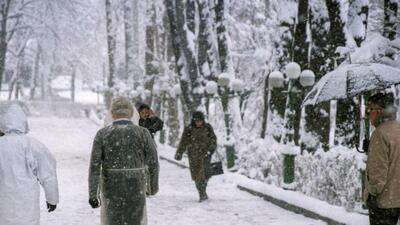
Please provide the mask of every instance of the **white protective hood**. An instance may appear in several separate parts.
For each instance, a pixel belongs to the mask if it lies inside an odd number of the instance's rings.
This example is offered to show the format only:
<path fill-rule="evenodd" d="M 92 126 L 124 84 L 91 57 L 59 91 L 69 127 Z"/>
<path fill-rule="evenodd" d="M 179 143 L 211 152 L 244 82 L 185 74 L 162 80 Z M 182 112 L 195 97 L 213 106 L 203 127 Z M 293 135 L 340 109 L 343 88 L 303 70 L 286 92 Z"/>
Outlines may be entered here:
<path fill-rule="evenodd" d="M 0 117 L 0 128 L 6 134 L 0 138 L 0 225 L 40 225 L 40 196 L 39 183 L 43 187 L 46 199 L 50 204 L 57 204 L 59 200 L 56 170 L 56 161 L 46 147 L 41 143 L 35 139 L 26 136 L 27 128 L 27 122 L 26 117 L 19 105 L 14 104 L 6 111 L 5 115 Z"/>
<path fill-rule="evenodd" d="M 25 114 L 20 106 L 16 104 L 12 104 L 6 111 L 4 115 L 1 116 L 0 123 L 0 130 L 4 133 L 9 133 L 13 132 L 22 133 L 27 133 L 28 131 L 28 126 L 27 119 Z"/>

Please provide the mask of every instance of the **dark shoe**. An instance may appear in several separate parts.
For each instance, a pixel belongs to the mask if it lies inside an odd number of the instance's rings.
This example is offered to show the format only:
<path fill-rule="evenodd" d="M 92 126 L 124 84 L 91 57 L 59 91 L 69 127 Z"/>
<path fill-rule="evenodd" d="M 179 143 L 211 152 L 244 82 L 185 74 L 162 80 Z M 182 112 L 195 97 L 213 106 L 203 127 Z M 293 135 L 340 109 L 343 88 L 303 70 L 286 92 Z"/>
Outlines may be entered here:
<path fill-rule="evenodd" d="M 208 197 L 206 193 L 202 194 L 200 194 L 200 197 L 199 202 L 202 202 L 208 199 Z"/>

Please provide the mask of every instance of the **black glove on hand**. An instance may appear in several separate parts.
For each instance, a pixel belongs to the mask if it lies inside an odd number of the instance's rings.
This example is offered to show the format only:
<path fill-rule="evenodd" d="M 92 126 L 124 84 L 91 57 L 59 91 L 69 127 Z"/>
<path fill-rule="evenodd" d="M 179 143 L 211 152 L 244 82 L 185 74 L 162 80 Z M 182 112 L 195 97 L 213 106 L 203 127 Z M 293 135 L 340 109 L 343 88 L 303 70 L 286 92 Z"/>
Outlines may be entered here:
<path fill-rule="evenodd" d="M 48 212 L 51 212 L 55 210 L 57 206 L 58 205 L 53 205 L 47 202 L 46 201 Z"/>
<path fill-rule="evenodd" d="M 92 208 L 96 208 L 100 207 L 100 203 L 98 199 L 94 198 L 90 198 L 92 199 L 89 199 L 89 204 L 90 204 Z"/>
<path fill-rule="evenodd" d="M 377 207 L 377 197 L 375 195 L 369 194 L 366 204 L 367 207 L 371 209 L 372 208 Z"/>
<path fill-rule="evenodd" d="M 175 160 L 181 161 L 180 160 L 182 159 L 182 155 L 178 154 L 175 155 Z"/>

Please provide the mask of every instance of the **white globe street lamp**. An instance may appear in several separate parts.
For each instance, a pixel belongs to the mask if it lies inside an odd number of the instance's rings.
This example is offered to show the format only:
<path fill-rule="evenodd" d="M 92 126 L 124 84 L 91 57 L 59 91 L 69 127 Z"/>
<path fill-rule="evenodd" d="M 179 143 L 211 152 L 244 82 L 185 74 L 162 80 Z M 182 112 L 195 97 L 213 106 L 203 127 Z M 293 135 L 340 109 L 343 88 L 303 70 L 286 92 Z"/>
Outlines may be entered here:
<path fill-rule="evenodd" d="M 300 77 L 300 84 L 304 87 L 309 87 L 314 85 L 315 81 L 315 75 L 313 71 L 309 70 L 305 70 L 301 72 Z"/>
<path fill-rule="evenodd" d="M 301 68 L 298 63 L 294 62 L 290 62 L 292 63 L 288 63 L 285 67 L 285 73 L 291 80 L 298 79 L 301 73 Z"/>
<path fill-rule="evenodd" d="M 208 94 L 213 95 L 217 93 L 218 91 L 218 86 L 217 82 L 213 81 L 208 81 L 206 84 L 205 89 Z"/>
<path fill-rule="evenodd" d="M 284 86 L 284 75 L 279 71 L 274 71 L 272 72 L 271 72 L 268 78 L 268 86 L 272 88 L 280 88 Z"/>
<path fill-rule="evenodd" d="M 176 96 L 178 96 L 182 94 L 181 86 L 179 84 L 175 84 L 177 85 L 174 85 L 171 91 L 171 95 Z"/>
<path fill-rule="evenodd" d="M 221 73 L 218 77 L 218 85 L 224 87 L 228 87 L 228 86 L 230 83 L 230 77 L 228 73 Z"/>
<path fill-rule="evenodd" d="M 231 82 L 231 86 L 233 91 L 238 93 L 243 91 L 245 87 L 244 86 L 244 82 L 240 79 L 235 79 Z"/>

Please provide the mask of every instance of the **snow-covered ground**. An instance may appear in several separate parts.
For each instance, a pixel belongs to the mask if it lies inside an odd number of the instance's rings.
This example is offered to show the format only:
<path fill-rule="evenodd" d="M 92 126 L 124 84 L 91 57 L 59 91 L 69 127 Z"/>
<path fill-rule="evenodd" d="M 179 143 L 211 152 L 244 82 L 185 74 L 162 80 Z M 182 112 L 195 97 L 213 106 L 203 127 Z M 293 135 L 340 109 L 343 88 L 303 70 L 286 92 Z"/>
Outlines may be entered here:
<path fill-rule="evenodd" d="M 318 225 L 326 223 L 304 217 L 287 211 L 263 200 L 238 190 L 235 185 L 223 176 L 216 177 L 211 180 L 209 186 L 209 201 L 202 203 L 197 203 L 198 197 L 193 183 L 190 179 L 189 171 L 160 160 L 161 164 L 160 183 L 160 192 L 148 200 L 148 213 L 149 225 L 161 225 L 178 224 L 187 225 L 193 224 L 200 225 L 224 225 L 232 225 L 236 224 L 245 225 L 267 224 L 274 225 Z M 88 225 L 99 224 L 99 210 L 92 210 L 88 204 L 87 181 L 91 143 L 98 128 L 96 124 L 86 119 L 70 119 L 51 117 L 52 118 L 30 117 L 29 121 L 31 130 L 30 135 L 37 138 L 46 144 L 54 154 L 58 161 L 58 171 L 60 190 L 60 203 L 55 213 L 47 214 L 43 201 L 41 213 L 43 225 Z M 162 147 L 159 151 L 163 151 Z"/>

